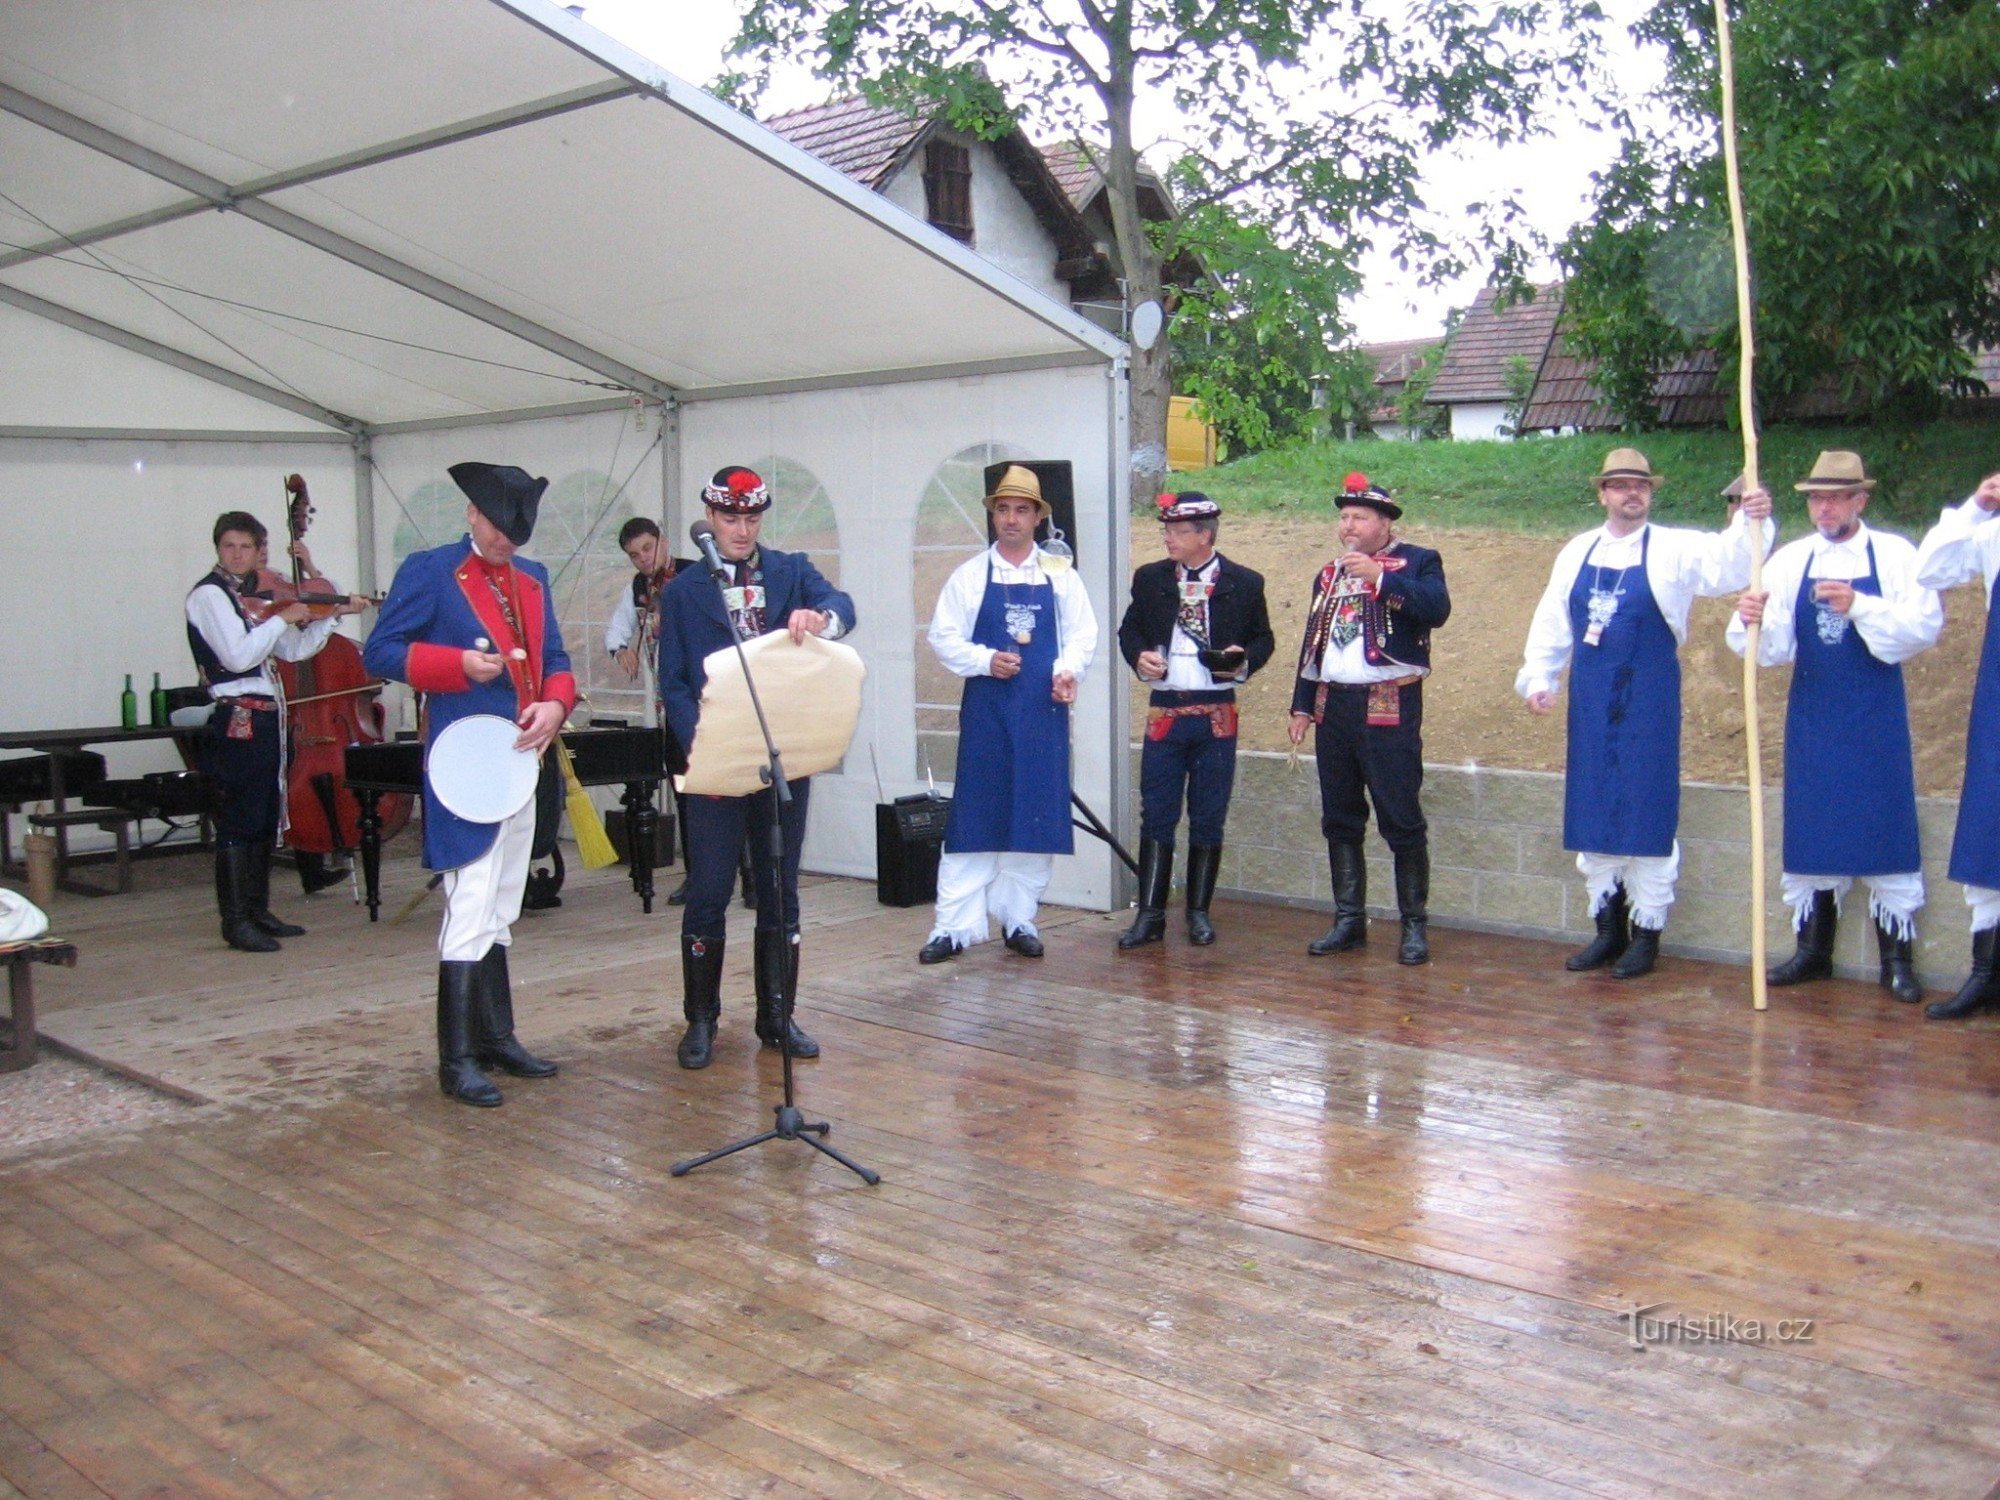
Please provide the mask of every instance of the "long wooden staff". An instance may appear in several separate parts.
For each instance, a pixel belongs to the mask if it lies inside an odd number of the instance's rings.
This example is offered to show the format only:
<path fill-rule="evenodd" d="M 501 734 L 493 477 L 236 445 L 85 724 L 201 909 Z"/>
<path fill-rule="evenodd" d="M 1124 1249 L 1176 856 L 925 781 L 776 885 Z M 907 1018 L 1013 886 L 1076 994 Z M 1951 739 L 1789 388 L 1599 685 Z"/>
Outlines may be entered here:
<path fill-rule="evenodd" d="M 1754 397 L 1754 339 L 1751 270 L 1737 153 L 1731 32 L 1726 0 L 1715 0 L 1720 66 L 1722 143 L 1732 231 L 1740 349 L 1738 380 L 1739 418 L 1744 450 L 1743 491 L 1759 488 L 1757 433 Z M 1753 1010 L 1767 1009 L 1766 862 L 1758 677 L 1761 625 L 1749 624 L 1743 662 L 1751 832 L 1751 973 Z M 1751 548 L 1751 590 L 1762 592 L 1763 534 L 1761 525 L 1746 518 Z"/>

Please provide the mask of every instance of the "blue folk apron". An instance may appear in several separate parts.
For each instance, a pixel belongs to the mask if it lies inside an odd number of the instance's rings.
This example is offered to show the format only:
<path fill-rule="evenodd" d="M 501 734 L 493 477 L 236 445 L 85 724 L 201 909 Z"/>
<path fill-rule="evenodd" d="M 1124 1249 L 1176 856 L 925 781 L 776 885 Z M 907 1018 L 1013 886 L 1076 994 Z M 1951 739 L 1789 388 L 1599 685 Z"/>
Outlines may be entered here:
<path fill-rule="evenodd" d="M 2000 623 L 2000 611 L 1989 597 L 1988 617 L 1967 732 L 1966 766 L 1949 868 L 1949 878 L 1964 885 L 2000 889 Z"/>
<path fill-rule="evenodd" d="M 1848 618 L 1821 606 L 1813 597 L 1814 578 L 1802 575 L 1794 605 L 1795 661 L 1785 729 L 1784 871 L 1797 875 L 1861 876 L 1916 871 L 1921 865 L 1910 733 L 1902 669 L 1875 659 Z M 1869 573 L 1850 581 L 1856 593 L 1880 597 L 1879 573 L 1871 540 L 1868 547 Z"/>
<path fill-rule="evenodd" d="M 1666 856 L 1672 853 L 1678 819 L 1681 680 L 1676 641 L 1650 588 L 1647 560 L 1651 531 L 1647 528 L 1638 564 L 1618 571 L 1593 567 L 1594 543 L 1572 587 L 1568 603 L 1574 642 L 1570 679 L 1563 847 L 1572 851 L 1622 856 Z M 1592 589 L 1616 596 L 1616 606 L 1595 645 L 1586 643 Z"/>
<path fill-rule="evenodd" d="M 999 852 L 1071 854 L 1074 847 L 1069 805 L 1069 710 L 1051 699 L 1058 630 L 1054 586 L 1045 578 L 1035 585 L 1002 585 L 995 581 L 989 559 L 985 591 L 972 634 L 973 642 L 997 651 L 1018 652 L 1022 670 L 1009 680 L 983 676 L 966 679 L 961 707 L 959 754 L 944 847 L 950 853 Z M 1032 633 L 1026 643 L 1015 639 L 1022 630 Z"/>

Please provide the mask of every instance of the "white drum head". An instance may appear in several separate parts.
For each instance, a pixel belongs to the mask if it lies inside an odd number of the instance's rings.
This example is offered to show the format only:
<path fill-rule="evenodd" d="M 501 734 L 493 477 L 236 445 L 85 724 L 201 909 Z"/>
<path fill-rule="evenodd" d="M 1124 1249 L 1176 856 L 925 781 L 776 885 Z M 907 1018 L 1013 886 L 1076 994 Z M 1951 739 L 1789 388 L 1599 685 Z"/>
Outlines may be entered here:
<path fill-rule="evenodd" d="M 471 823 L 496 824 L 522 810 L 534 796 L 540 772 L 539 759 L 534 753 L 513 748 L 522 731 L 513 721 L 494 715 L 472 715 L 452 723 L 439 733 L 428 750 L 427 775 L 430 789 L 444 809 Z"/>

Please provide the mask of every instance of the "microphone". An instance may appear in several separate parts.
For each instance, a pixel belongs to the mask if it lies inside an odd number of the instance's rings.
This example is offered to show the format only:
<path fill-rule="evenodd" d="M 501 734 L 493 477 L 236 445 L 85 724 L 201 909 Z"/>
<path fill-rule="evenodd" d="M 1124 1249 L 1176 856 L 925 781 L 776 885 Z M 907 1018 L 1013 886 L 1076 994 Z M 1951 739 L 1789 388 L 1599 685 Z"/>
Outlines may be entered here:
<path fill-rule="evenodd" d="M 695 521 L 690 528 L 690 537 L 700 551 L 710 574 L 718 579 L 727 578 L 727 570 L 717 548 L 712 525 L 706 518 Z"/>

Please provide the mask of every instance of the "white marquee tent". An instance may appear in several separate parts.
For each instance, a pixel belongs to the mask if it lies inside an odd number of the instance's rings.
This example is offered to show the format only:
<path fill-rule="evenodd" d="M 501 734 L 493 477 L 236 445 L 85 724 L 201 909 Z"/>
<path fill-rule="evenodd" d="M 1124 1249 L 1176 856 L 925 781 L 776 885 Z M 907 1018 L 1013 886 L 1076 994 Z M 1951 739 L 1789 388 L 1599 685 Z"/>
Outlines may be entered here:
<path fill-rule="evenodd" d="M 920 634 L 941 565 L 977 546 L 976 468 L 994 457 L 1068 458 L 1075 464 L 1080 561 L 1107 638 L 1076 718 L 1077 789 L 1118 827 L 1125 804 L 1125 711 L 1109 638 L 1127 570 L 1123 346 L 1085 320 L 544 0 L 19 0 L 0 33 L 0 609 L 10 650 L 0 728 L 107 723 L 125 674 L 189 680 L 179 601 L 209 563 L 208 524 L 220 509 L 250 508 L 281 532 L 280 478 L 304 473 L 321 514 L 309 540 L 328 573 L 367 589 L 385 583 L 399 553 L 457 534 L 445 466 L 469 456 L 521 464 L 556 481 L 536 554 L 572 577 L 571 636 L 595 632 L 588 594 L 616 587 L 616 520 L 653 514 L 679 535 L 702 478 L 724 462 L 758 463 L 780 479 L 771 530 L 783 541 L 786 504 L 811 502 L 811 551 L 856 596 L 870 678 L 862 729 L 845 768 L 816 792 L 809 864 L 871 874 L 876 766 L 891 795 L 922 784 L 919 726 L 950 728 Z M 1087 839 L 1059 873 L 1056 898 L 1105 907 L 1117 890 L 1109 854 Z"/>

